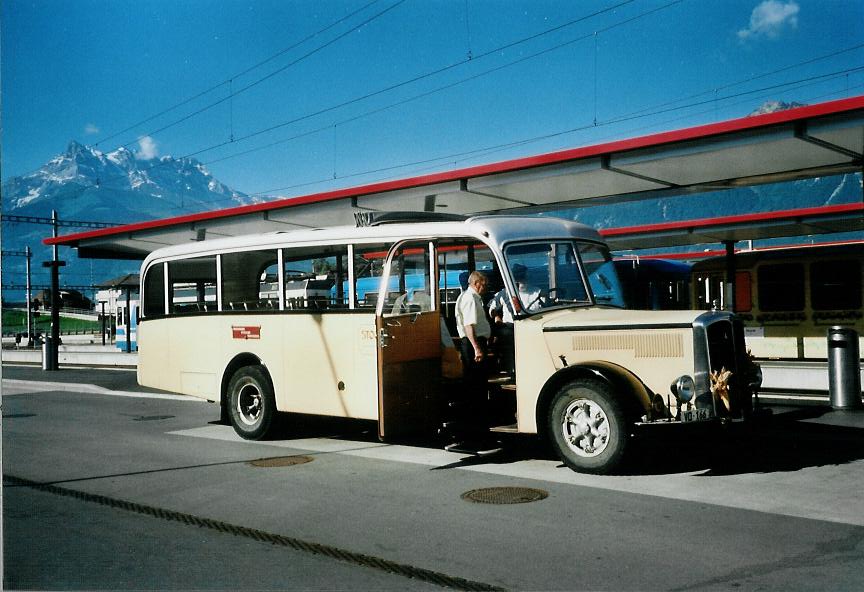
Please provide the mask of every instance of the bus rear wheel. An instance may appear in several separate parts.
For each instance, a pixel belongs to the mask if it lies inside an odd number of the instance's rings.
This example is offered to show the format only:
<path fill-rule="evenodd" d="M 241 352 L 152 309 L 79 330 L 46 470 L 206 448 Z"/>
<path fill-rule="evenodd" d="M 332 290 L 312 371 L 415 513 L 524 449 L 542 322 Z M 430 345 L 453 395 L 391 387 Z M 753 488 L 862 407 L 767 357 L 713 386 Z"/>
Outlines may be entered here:
<path fill-rule="evenodd" d="M 231 423 L 236 433 L 246 440 L 259 440 L 265 438 L 269 433 L 273 425 L 276 412 L 275 399 L 272 384 L 262 365 L 241 367 L 232 377 L 228 386 L 228 410 Z"/>
<path fill-rule="evenodd" d="M 554 447 L 562 461 L 570 468 L 578 472 L 601 474 L 609 474 L 617 469 L 623 460 L 629 439 L 626 416 L 620 403 L 607 383 L 598 379 L 586 378 L 574 381 L 564 386 L 553 399 L 547 425 Z"/>

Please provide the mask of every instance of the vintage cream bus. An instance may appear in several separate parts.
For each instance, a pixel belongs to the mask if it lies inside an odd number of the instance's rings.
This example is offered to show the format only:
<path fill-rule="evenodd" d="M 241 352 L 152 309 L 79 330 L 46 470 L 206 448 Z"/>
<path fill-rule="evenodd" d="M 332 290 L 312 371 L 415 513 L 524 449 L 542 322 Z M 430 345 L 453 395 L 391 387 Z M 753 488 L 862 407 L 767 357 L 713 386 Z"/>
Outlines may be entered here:
<path fill-rule="evenodd" d="M 361 225 L 210 240 L 155 251 L 143 262 L 138 376 L 140 384 L 218 401 L 237 433 L 248 440 L 267 437 L 278 411 L 375 420 L 382 440 L 436 432 L 448 397 L 459 397 L 459 366 L 454 341 L 454 303 L 462 287 L 458 280 L 474 269 L 486 273 L 492 290 L 506 289 L 514 306 L 515 380 L 490 380 L 488 416 L 475 419 L 493 431 L 537 434 L 551 442 L 563 461 L 576 471 L 612 472 L 626 456 L 635 424 L 715 421 L 749 415 L 757 373 L 745 350 L 743 326 L 733 314 L 717 312 L 623 310 L 619 282 L 606 246 L 597 231 L 573 222 L 549 217 L 483 216 L 456 220 L 421 215 L 364 217 Z M 511 270 L 517 265 L 527 268 L 527 280 L 542 297 L 542 304 L 520 301 Z"/>

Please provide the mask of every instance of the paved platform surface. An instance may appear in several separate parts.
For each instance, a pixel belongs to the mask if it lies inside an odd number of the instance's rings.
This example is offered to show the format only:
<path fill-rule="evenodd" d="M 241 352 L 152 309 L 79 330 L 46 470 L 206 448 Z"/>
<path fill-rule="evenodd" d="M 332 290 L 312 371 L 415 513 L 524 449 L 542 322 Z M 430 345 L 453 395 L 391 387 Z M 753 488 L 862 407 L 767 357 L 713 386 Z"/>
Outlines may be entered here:
<path fill-rule="evenodd" d="M 642 440 L 633 465 L 617 476 L 573 474 L 540 445 L 525 439 L 509 439 L 501 453 L 480 458 L 442 450 L 433 443 L 379 443 L 374 424 L 290 416 L 273 440 L 249 443 L 218 422 L 218 408 L 195 399 L 137 387 L 134 371 L 65 369 L 54 372 L 3 366 L 3 465 L 6 490 L 6 589 L 431 589 L 438 584 L 454 589 L 563 590 L 864 590 L 864 433 L 861 413 L 839 413 L 823 408 L 779 409 L 751 430 L 728 434 L 717 440 L 700 440 L 695 433 L 654 443 Z M 542 501 L 509 506 L 465 502 L 464 493 L 489 487 L 528 487 L 549 493 Z M 308 462 L 287 466 L 257 466 L 255 460 L 299 457 Z"/>
<path fill-rule="evenodd" d="M 49 383 L 53 388 L 77 390 L 95 387 L 121 393 L 150 393 L 154 395 L 171 395 L 171 393 L 138 385 L 134 368 L 113 369 L 80 367 L 62 368 L 55 371 L 45 371 L 35 365 L 3 364 L 3 380 L 19 380 Z M 805 406 L 783 405 L 765 405 L 771 415 L 765 417 L 765 421 L 799 421 L 813 424 L 830 425 L 854 429 L 864 429 L 864 407 L 858 410 L 836 410 L 826 405 L 810 405 Z"/>

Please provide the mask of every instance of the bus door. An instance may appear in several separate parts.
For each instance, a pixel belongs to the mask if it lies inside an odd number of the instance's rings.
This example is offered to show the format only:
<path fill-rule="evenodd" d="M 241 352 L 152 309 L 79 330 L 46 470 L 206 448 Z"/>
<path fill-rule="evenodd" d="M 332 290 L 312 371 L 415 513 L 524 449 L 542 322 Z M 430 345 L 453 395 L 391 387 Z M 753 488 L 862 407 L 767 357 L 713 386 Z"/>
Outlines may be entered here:
<path fill-rule="evenodd" d="M 376 313 L 378 364 L 379 438 L 386 439 L 432 432 L 439 425 L 442 340 L 437 284 L 437 263 L 434 243 L 414 240 L 396 244 L 388 255 L 379 295 Z"/>

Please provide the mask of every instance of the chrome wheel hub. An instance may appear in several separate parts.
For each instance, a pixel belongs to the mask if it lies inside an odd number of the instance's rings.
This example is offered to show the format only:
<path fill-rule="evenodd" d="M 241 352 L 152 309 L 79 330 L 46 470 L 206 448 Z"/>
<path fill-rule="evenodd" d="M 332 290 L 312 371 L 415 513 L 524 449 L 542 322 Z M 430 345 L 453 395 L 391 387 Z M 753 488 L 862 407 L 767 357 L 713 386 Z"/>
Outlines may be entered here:
<path fill-rule="evenodd" d="M 597 403 L 588 399 L 576 399 L 569 404 L 564 413 L 561 427 L 564 440 L 572 451 L 580 457 L 593 457 L 603 453 L 609 441 L 609 422 L 605 412 Z"/>
<path fill-rule="evenodd" d="M 247 384 L 242 387 L 237 398 L 237 408 L 238 414 L 242 422 L 247 425 L 253 425 L 258 421 L 262 411 L 262 394 L 254 384 Z"/>

